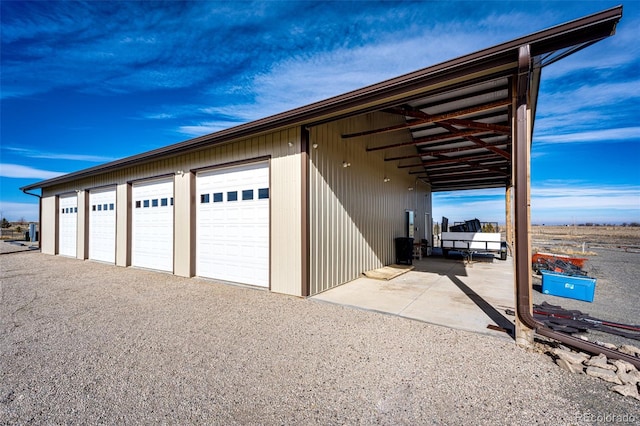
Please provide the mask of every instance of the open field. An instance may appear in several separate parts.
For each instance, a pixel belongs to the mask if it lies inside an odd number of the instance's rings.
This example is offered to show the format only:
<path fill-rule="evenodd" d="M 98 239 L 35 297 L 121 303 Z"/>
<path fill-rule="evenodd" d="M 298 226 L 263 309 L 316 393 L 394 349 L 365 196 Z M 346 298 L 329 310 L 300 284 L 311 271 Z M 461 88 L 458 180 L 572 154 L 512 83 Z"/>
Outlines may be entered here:
<path fill-rule="evenodd" d="M 590 247 L 597 247 L 618 248 L 628 250 L 636 250 L 640 251 L 640 227 L 604 226 L 533 226 L 531 235 L 533 249 L 539 248 L 544 249 L 546 248 L 554 252 L 559 253 L 566 251 L 578 253 L 581 252 L 584 244 L 585 251 Z"/>

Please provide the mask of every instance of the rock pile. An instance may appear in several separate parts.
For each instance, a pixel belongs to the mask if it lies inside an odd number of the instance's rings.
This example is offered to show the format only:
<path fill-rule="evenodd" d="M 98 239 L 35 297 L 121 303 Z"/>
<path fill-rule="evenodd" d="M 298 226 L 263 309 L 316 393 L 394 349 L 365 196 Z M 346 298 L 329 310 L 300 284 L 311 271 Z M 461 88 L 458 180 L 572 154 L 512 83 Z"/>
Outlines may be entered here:
<path fill-rule="evenodd" d="M 613 360 L 609 359 L 603 354 L 592 356 L 582 352 L 575 352 L 564 346 L 560 346 L 552 349 L 550 353 L 555 359 L 556 364 L 562 368 L 572 373 L 589 375 L 614 384 L 610 389 L 624 396 L 632 397 L 640 401 L 640 395 L 639 391 L 640 383 L 640 371 L 631 363 L 621 360 Z M 621 352 L 634 356 L 640 357 L 640 348 L 629 345 L 624 345 L 614 348 Z"/>

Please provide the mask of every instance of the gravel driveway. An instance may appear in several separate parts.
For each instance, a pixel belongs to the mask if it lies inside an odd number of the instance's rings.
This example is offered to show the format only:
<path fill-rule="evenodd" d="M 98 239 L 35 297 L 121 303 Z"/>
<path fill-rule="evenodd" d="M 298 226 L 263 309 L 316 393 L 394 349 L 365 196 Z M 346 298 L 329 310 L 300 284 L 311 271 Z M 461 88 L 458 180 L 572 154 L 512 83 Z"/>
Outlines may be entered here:
<path fill-rule="evenodd" d="M 572 375 L 556 366 L 548 356 L 516 347 L 512 342 L 385 315 L 197 279 L 186 279 L 171 275 L 46 255 L 34 252 L 0 255 L 1 279 L 0 318 L 0 423 L 139 424 L 487 424 L 590 424 L 610 418 L 640 420 L 640 403 L 609 391 L 605 383 L 583 375 Z"/>

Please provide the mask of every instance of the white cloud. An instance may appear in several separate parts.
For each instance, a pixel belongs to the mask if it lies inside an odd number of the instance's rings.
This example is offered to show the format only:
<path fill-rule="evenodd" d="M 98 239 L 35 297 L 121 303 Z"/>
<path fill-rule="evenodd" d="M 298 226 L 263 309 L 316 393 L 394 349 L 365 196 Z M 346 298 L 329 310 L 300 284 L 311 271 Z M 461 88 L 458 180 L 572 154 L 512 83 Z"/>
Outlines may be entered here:
<path fill-rule="evenodd" d="M 541 95 L 539 103 L 540 117 L 557 116 L 562 115 L 566 122 L 570 121 L 567 115 L 576 115 L 576 122 L 584 122 L 581 114 L 590 108 L 595 108 L 599 109 L 605 106 L 621 107 L 624 102 L 640 98 L 640 80 L 634 80 L 611 82 L 590 85 L 586 84 L 576 87 L 564 84 L 554 87 L 547 87 L 543 82 L 543 88 L 545 92 Z"/>
<path fill-rule="evenodd" d="M 141 118 L 145 119 L 154 120 L 162 120 L 171 119 L 175 118 L 175 115 L 168 113 L 164 113 L 161 112 L 157 113 L 153 113 L 143 114 Z"/>
<path fill-rule="evenodd" d="M 44 179 L 48 179 L 56 177 L 65 174 L 64 172 L 49 171 L 45 170 L 36 169 L 31 167 L 13 164 L 8 164 L 4 163 L 0 165 L 0 176 L 10 178 L 23 178 Z"/>
<path fill-rule="evenodd" d="M 248 83 L 240 87 L 236 86 L 227 88 L 225 101 L 232 100 L 240 91 L 243 98 L 250 97 L 251 102 L 230 103 L 201 108 L 199 112 L 217 116 L 224 116 L 227 120 L 204 120 L 193 125 L 182 126 L 177 129 L 180 133 L 197 136 L 276 114 L 351 91 L 461 55 L 491 44 L 490 37 L 480 31 L 475 34 L 441 31 L 436 38 L 427 29 L 404 34 L 396 34 L 376 43 L 357 47 L 341 47 L 330 51 L 293 55 L 271 65 L 268 70 L 248 76 Z M 411 52 L 411 55 L 398 55 L 398 52 Z M 212 92 L 218 92 L 219 88 L 212 88 Z"/>
<path fill-rule="evenodd" d="M 539 212 L 544 211 L 552 212 L 553 211 L 557 212 L 561 210 L 601 210 L 605 205 L 607 209 L 614 210 L 621 210 L 634 209 L 640 211 L 640 196 L 627 196 L 619 194 L 606 196 L 602 195 L 568 195 L 556 197 L 539 197 L 532 194 L 532 208 Z"/>
<path fill-rule="evenodd" d="M 626 127 L 628 128 L 607 129 L 573 133 L 565 134 L 558 134 L 544 135 L 535 137 L 534 141 L 535 145 L 553 143 L 553 144 L 562 143 L 576 143 L 597 142 L 599 143 L 613 141 L 636 140 L 640 138 L 640 127 Z"/>
<path fill-rule="evenodd" d="M 605 186 L 585 185 L 579 182 L 545 182 L 539 185 L 533 186 L 531 190 L 531 203 L 532 219 L 533 223 L 563 224 L 592 222 L 597 223 L 610 223 L 637 222 L 640 215 L 640 187 L 631 185 Z"/>
<path fill-rule="evenodd" d="M 640 217 L 640 186 L 604 186 L 586 185 L 582 182 L 560 182 L 548 181 L 531 187 L 531 223 L 561 224 L 576 223 L 610 223 L 637 222 Z M 433 220 L 440 223 L 442 215 L 448 218 L 450 223 L 477 218 L 484 222 L 505 222 L 505 204 L 504 189 L 477 191 L 459 191 L 448 193 L 433 193 Z"/>
<path fill-rule="evenodd" d="M 115 157 L 81 154 L 57 153 L 44 152 L 30 149 L 11 147 L 6 147 L 5 149 L 28 158 L 36 158 L 47 159 L 64 160 L 77 161 L 101 163 L 115 160 Z"/>
<path fill-rule="evenodd" d="M 551 197 L 560 196 L 564 196 L 568 194 L 577 194 L 581 196 L 598 196 L 615 194 L 640 196 L 640 187 L 626 185 L 614 186 L 587 186 L 578 181 L 569 181 L 563 180 L 562 182 L 554 181 L 549 181 L 532 187 L 532 192 L 537 195 Z"/>
<path fill-rule="evenodd" d="M 221 121 L 214 122 L 206 122 L 200 123 L 196 125 L 184 126 L 180 126 L 178 129 L 179 132 L 183 134 L 195 137 L 204 135 L 212 133 L 232 127 L 238 124 L 237 122 Z"/>

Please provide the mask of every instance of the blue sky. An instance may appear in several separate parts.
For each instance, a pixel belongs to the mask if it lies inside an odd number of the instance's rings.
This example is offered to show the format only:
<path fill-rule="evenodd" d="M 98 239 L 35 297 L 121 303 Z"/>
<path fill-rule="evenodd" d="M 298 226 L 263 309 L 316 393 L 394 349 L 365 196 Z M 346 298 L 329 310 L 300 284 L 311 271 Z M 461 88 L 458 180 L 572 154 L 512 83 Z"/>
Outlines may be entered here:
<path fill-rule="evenodd" d="M 8 220 L 37 220 L 37 199 L 18 191 L 20 186 L 181 141 L 301 106 L 425 67 L 618 5 L 609 1 L 429 2 L 175 2 L 15 2 L 1 1 L 0 211 Z M 532 153 L 532 223 L 609 223 L 640 222 L 640 44 L 636 35 L 640 24 L 640 2 L 623 2 L 624 14 L 616 35 L 544 69 Z M 504 189 L 434 194 L 434 220 L 444 215 L 454 222 L 470 218 L 504 223 Z"/>

